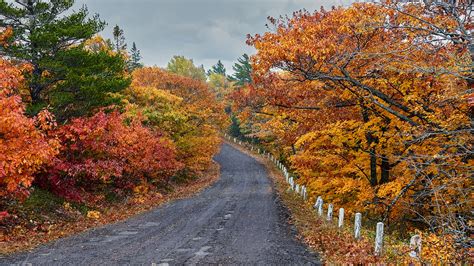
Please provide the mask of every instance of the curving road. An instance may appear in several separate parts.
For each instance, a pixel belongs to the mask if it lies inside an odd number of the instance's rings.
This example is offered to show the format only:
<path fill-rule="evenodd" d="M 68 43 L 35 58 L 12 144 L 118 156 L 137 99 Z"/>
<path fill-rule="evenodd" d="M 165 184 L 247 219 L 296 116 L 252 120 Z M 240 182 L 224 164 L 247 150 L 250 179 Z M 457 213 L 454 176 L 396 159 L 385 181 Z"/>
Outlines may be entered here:
<path fill-rule="evenodd" d="M 288 216 L 276 196 L 264 166 L 252 158 L 227 144 L 223 144 L 221 152 L 214 158 L 221 166 L 221 178 L 214 185 L 192 198 L 172 202 L 147 213 L 122 222 L 102 227 L 43 246 L 29 253 L 22 253 L 8 258 L 0 259 L 0 264 L 67 265 L 71 264 L 94 265 L 101 264 L 114 265 L 118 264 L 147 265 L 246 264 L 256 265 L 305 265 L 320 264 L 316 256 L 308 251 L 306 247 L 295 239 L 295 232 L 286 220 Z"/>

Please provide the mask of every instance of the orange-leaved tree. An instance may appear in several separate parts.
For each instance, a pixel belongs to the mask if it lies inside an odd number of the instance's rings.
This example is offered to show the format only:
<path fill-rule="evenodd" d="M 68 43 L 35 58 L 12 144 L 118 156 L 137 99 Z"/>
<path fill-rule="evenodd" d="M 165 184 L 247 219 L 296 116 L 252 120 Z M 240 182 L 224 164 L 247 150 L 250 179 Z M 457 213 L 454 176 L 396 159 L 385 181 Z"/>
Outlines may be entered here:
<path fill-rule="evenodd" d="M 455 17 L 436 13 L 427 13 L 425 9 L 410 4 L 399 6 L 399 10 L 375 4 L 355 4 L 350 7 L 314 12 L 296 12 L 293 17 L 283 20 L 269 19 L 275 30 L 249 38 L 249 43 L 255 46 L 257 53 L 253 58 L 255 87 L 237 94 L 236 107 L 253 113 L 252 118 L 258 129 L 282 147 L 279 151 L 290 160 L 292 169 L 310 186 L 313 196 L 321 195 L 351 210 L 364 210 L 374 219 L 394 222 L 399 226 L 428 228 L 435 232 L 453 233 L 460 242 L 465 239 L 469 210 L 472 206 L 469 173 L 472 169 L 472 127 L 466 95 L 472 62 L 468 48 L 469 42 L 435 41 L 436 34 L 416 29 L 413 13 L 427 17 L 432 25 L 451 33 L 458 23 Z M 472 21 L 463 19 L 466 28 L 472 29 Z"/>
<path fill-rule="evenodd" d="M 127 100 L 135 111 L 143 113 L 146 122 L 152 126 L 162 128 L 173 140 L 177 145 L 178 160 L 186 166 L 187 175 L 192 175 L 206 169 L 212 161 L 212 157 L 218 150 L 220 142 L 219 131 L 226 123 L 223 105 L 217 101 L 215 95 L 205 82 L 187 77 L 181 76 L 155 67 L 137 69 L 133 74 L 133 80 L 131 88 L 125 93 Z"/>
<path fill-rule="evenodd" d="M 49 139 L 44 131 L 51 127 L 51 115 L 46 111 L 41 112 L 36 118 L 30 118 L 25 115 L 25 105 L 20 97 L 16 92 L 20 87 L 23 81 L 21 73 L 22 69 L 13 65 L 4 58 L 0 58 L 0 197 L 9 198 L 23 198 L 28 195 L 28 190 L 34 179 L 34 175 L 57 154 L 58 142 L 54 139 Z"/>

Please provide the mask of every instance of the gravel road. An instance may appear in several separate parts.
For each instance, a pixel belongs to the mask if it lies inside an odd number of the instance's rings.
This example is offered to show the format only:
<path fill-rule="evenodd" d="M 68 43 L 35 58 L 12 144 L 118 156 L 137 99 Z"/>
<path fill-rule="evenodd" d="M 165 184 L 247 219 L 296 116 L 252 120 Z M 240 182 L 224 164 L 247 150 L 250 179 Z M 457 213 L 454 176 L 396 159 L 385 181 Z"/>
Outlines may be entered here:
<path fill-rule="evenodd" d="M 109 225 L 51 243 L 28 253 L 22 253 L 6 258 L 0 259 L 0 264 L 67 265 L 73 264 L 88 265 L 92 264 L 109 265 L 123 264 L 132 265 L 199 265 L 215 264 L 226 265 L 230 264 L 259 265 L 309 265 L 320 264 L 317 256 L 309 251 L 305 246 L 296 240 L 295 230 L 287 222 L 288 214 L 279 201 L 273 189 L 264 166 L 252 158 L 225 143 L 221 151 L 214 159 L 221 165 L 221 178 L 213 185 L 194 197 L 169 203 L 149 212 L 119 223 Z"/>

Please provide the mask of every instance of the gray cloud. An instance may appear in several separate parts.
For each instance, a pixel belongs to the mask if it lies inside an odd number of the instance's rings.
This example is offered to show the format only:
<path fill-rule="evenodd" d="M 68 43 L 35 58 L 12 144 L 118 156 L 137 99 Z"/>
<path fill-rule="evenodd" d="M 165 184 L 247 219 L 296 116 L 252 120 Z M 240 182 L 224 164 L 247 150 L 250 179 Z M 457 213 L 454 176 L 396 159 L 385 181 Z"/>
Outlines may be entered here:
<path fill-rule="evenodd" d="M 76 0 L 75 9 L 85 4 L 91 13 L 97 13 L 109 24 L 103 34 L 110 39 L 113 26 L 118 25 L 123 28 L 128 42 L 135 42 L 142 53 L 145 64 L 150 65 L 166 66 L 166 64 L 173 55 L 183 55 L 194 60 L 195 64 L 203 64 L 207 69 L 221 59 L 229 70 L 236 59 L 244 53 L 253 54 L 253 49 L 245 44 L 246 34 L 264 33 L 267 16 L 278 17 L 303 8 L 312 11 L 323 6 L 327 7 L 344 4 L 350 0 L 207 0 Z"/>

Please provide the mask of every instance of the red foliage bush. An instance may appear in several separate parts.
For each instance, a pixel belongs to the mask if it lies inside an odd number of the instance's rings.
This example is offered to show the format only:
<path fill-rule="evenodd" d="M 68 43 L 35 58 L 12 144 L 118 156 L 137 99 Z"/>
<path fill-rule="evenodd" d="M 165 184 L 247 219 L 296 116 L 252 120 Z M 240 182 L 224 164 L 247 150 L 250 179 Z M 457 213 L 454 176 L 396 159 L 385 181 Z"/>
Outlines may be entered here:
<path fill-rule="evenodd" d="M 60 153 L 48 173 L 39 178 L 39 184 L 53 192 L 69 200 L 78 201 L 84 200 L 84 196 L 98 188 L 102 193 L 104 186 L 110 186 L 118 191 L 130 190 L 144 182 L 165 181 L 183 166 L 175 158 L 175 149 L 172 142 L 147 128 L 137 119 L 130 121 L 125 121 L 123 116 L 115 111 L 108 114 L 102 111 L 89 118 L 77 118 L 67 125 L 61 127 L 53 133 L 60 139 L 62 145 Z"/>
<path fill-rule="evenodd" d="M 14 91 L 19 87 L 23 80 L 21 74 L 21 70 L 14 66 L 4 59 L 0 58 L 0 197 L 9 198 L 25 198 L 28 194 L 28 190 L 37 172 L 56 155 L 58 146 L 55 139 L 48 139 L 43 130 L 48 128 L 49 126 L 46 120 L 50 115 L 46 110 L 35 118 L 30 118 L 25 115 L 25 106 L 20 97 Z"/>

